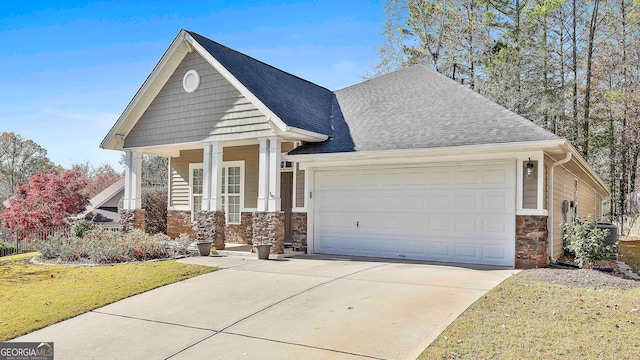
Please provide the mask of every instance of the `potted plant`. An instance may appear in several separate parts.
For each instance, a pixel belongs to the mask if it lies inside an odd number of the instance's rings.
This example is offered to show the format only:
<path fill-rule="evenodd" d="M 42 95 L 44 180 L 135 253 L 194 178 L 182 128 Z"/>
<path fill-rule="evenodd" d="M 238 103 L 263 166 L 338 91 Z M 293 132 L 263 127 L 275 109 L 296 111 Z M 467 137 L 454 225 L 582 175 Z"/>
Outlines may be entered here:
<path fill-rule="evenodd" d="M 268 260 L 272 244 L 271 242 L 257 242 L 259 243 L 254 243 L 254 247 L 256 250 L 258 260 L 259 259 L 264 260 Z"/>
<path fill-rule="evenodd" d="M 199 240 L 201 241 L 197 241 L 197 244 L 200 256 L 209 256 L 211 252 L 211 249 L 213 241 L 209 240 Z"/>

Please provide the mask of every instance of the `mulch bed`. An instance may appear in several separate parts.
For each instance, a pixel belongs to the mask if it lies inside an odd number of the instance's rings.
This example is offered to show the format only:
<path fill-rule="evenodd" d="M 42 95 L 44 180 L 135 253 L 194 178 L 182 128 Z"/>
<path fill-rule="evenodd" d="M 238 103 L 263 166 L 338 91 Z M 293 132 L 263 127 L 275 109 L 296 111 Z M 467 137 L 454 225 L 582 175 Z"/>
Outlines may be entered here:
<path fill-rule="evenodd" d="M 607 260 L 597 262 L 594 267 L 602 270 L 588 269 L 580 269 L 576 268 L 572 258 L 568 257 L 561 257 L 558 262 L 558 265 L 552 265 L 548 268 L 528 269 L 520 272 L 516 276 L 527 280 L 547 282 L 563 285 L 576 288 L 593 288 L 597 289 L 612 288 L 617 288 L 628 289 L 640 287 L 640 281 L 638 281 L 626 278 L 620 271 L 615 261 Z"/>

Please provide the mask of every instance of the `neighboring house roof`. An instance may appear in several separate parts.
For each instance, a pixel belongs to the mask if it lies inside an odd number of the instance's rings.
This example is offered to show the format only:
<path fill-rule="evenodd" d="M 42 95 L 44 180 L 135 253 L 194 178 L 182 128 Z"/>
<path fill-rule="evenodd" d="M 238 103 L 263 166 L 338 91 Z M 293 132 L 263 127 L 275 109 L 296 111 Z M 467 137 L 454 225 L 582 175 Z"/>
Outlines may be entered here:
<path fill-rule="evenodd" d="M 328 119 L 330 115 L 332 94 L 330 90 L 276 68 L 237 51 L 229 48 L 191 31 L 186 31 L 204 48 L 265 105 L 283 121 L 289 126 L 327 135 L 331 132 Z"/>
<path fill-rule="evenodd" d="M 561 139 L 558 136 L 456 82 L 422 65 L 416 65 L 336 91 L 333 102 L 332 123 L 334 130 L 330 139 L 320 143 L 309 143 L 294 150 L 289 154 L 299 154 L 427 148 Z"/>
<path fill-rule="evenodd" d="M 120 193 L 124 191 L 125 183 L 124 177 L 123 177 L 99 193 L 91 199 L 89 205 L 85 211 L 80 217 L 84 217 L 88 214 L 98 209 L 103 205 L 115 197 L 120 195 Z"/>

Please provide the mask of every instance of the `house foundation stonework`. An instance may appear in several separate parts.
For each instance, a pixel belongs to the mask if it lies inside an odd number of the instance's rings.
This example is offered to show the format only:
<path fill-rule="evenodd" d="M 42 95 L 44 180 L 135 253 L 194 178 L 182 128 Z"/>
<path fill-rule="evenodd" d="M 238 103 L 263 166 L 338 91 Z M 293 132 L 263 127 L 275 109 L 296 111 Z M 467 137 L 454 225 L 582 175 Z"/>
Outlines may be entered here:
<path fill-rule="evenodd" d="M 515 268 L 531 268 L 546 267 L 549 263 L 547 251 L 548 245 L 548 233 L 547 216 L 525 215 L 516 215 L 516 251 Z"/>
<path fill-rule="evenodd" d="M 213 247 L 217 250 L 225 250 L 225 211 L 207 211 L 203 210 L 198 212 L 196 216 L 196 236 L 198 241 L 213 241 Z"/>
<path fill-rule="evenodd" d="M 126 233 L 130 232 L 134 230 L 145 230 L 145 210 L 142 209 L 128 210 L 123 209 L 119 211 L 120 219 L 120 228 L 121 232 Z"/>
<path fill-rule="evenodd" d="M 253 229 L 252 227 L 253 221 L 251 212 L 241 212 L 241 224 L 227 224 L 225 231 L 225 243 L 247 244 L 251 244 L 253 236 Z"/>
<path fill-rule="evenodd" d="M 285 220 L 284 212 L 254 212 L 252 216 L 253 225 L 252 226 L 252 238 L 253 244 L 266 243 L 272 243 L 271 252 L 273 254 L 284 254 Z"/>
<path fill-rule="evenodd" d="M 174 239 L 183 234 L 187 234 L 190 238 L 195 239 L 196 237 L 196 233 L 194 229 L 194 225 L 191 219 L 191 211 L 168 210 L 167 215 L 167 234 L 170 238 Z"/>
<path fill-rule="evenodd" d="M 293 212 L 291 215 L 291 227 L 292 243 L 292 247 L 294 251 L 302 251 L 306 252 L 307 248 L 307 213 Z"/>

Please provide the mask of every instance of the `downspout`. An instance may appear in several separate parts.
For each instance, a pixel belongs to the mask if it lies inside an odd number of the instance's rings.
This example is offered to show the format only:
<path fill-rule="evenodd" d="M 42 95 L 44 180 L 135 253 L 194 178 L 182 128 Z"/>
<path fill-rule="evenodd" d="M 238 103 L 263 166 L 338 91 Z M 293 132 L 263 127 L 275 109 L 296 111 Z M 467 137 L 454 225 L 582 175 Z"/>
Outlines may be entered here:
<path fill-rule="evenodd" d="M 554 168 L 559 165 L 562 165 L 570 161 L 572 157 L 572 152 L 568 152 L 565 158 L 557 161 L 550 165 L 550 174 L 548 194 L 548 207 L 552 210 L 548 212 L 548 256 L 550 261 L 553 261 L 553 227 L 554 221 L 553 217 L 554 209 L 553 197 L 554 189 Z"/>

